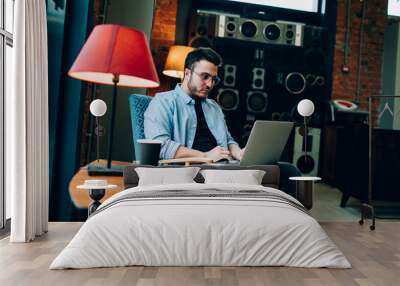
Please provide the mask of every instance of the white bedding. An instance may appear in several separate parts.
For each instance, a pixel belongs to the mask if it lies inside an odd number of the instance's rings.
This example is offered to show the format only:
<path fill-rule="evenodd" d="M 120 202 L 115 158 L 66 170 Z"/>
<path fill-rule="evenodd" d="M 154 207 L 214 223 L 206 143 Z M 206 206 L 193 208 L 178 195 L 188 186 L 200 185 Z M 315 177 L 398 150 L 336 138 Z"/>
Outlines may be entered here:
<path fill-rule="evenodd" d="M 161 186 L 135 187 L 116 194 L 100 206 L 103 210 L 89 218 L 72 240 L 50 265 L 50 269 L 105 267 L 134 265 L 157 266 L 187 266 L 192 265 L 237 266 L 281 266 L 351 268 L 350 264 L 316 221 L 306 213 L 290 205 L 278 201 L 253 198 L 241 198 L 229 197 L 223 198 L 205 197 L 159 198 L 131 200 L 113 204 L 119 198 L 134 192 L 176 190 L 196 190 L 200 191 L 212 188 L 220 191 L 261 190 L 274 195 L 279 195 L 298 203 L 295 199 L 278 190 L 261 186 L 232 184 L 182 184 Z"/>

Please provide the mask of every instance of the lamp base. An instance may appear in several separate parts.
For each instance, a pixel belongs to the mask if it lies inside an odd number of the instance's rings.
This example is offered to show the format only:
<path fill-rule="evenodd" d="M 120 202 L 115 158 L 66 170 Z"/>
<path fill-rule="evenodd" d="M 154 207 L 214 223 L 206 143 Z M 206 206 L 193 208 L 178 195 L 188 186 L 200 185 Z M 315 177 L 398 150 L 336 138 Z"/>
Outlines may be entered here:
<path fill-rule="evenodd" d="M 107 168 L 107 166 L 105 165 L 100 165 L 93 163 L 88 165 L 88 175 L 91 176 L 123 176 L 123 169 L 127 166 L 111 166 L 111 168 Z"/>

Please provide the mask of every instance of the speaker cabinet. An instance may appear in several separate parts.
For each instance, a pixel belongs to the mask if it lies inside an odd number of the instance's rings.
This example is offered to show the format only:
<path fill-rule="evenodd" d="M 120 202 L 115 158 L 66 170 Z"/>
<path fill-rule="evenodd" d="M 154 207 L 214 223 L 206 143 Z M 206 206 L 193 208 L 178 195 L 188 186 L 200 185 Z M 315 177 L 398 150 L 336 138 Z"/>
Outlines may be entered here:
<path fill-rule="evenodd" d="M 285 73 L 279 72 L 277 74 L 277 83 L 284 86 L 286 92 L 293 95 L 297 95 L 303 93 L 306 88 L 307 85 L 305 76 L 300 72 L 289 72 Z"/>
<path fill-rule="evenodd" d="M 216 100 L 221 107 L 225 115 L 228 128 L 233 136 L 242 146 L 246 145 L 248 130 L 255 120 L 274 120 L 302 122 L 302 118 L 298 116 L 296 107 L 300 100 L 307 98 L 315 103 L 315 112 L 310 121 L 313 127 L 322 126 L 324 107 L 330 96 L 331 77 L 327 62 L 327 46 L 326 29 L 322 28 L 283 22 L 243 18 L 233 15 L 215 14 L 215 28 L 212 40 L 213 47 L 223 58 L 224 64 L 219 70 L 221 81 L 220 86 L 214 88 L 209 97 Z M 300 37 L 296 41 L 300 45 L 284 43 L 286 32 L 291 29 Z M 199 23 L 212 29 L 212 21 L 196 21 L 192 30 L 198 30 Z M 199 30 L 195 36 L 200 36 Z M 318 63 L 323 65 L 315 67 Z M 268 34 L 267 40 L 264 33 Z"/>
<path fill-rule="evenodd" d="M 297 167 L 303 175 L 318 176 L 319 158 L 320 143 L 321 131 L 319 128 L 308 128 L 307 141 L 307 146 L 305 145 L 304 134 L 304 127 L 296 127 L 295 130 L 294 148 L 293 155 L 293 162 Z M 304 154 L 305 150 L 307 150 L 307 158 Z"/>
<path fill-rule="evenodd" d="M 217 95 L 216 100 L 221 107 L 223 111 L 234 111 L 238 110 L 240 100 L 239 99 L 239 91 L 235 89 L 229 88 L 220 88 L 218 91 Z"/>
<path fill-rule="evenodd" d="M 215 36 L 216 24 L 217 15 L 204 13 L 198 13 L 193 15 L 190 24 L 188 41 L 188 45 L 196 48 L 201 47 L 213 47 L 213 40 Z"/>
<path fill-rule="evenodd" d="M 223 85 L 226 87 L 234 87 L 236 84 L 236 77 L 237 67 L 236 65 L 226 64 L 223 69 L 224 70 L 223 81 Z"/>
<path fill-rule="evenodd" d="M 327 29 L 322 27 L 312 26 L 304 26 L 304 38 L 303 43 L 305 51 L 304 54 L 304 65 L 308 70 L 317 71 L 326 69 L 327 63 L 327 40 L 328 42 L 327 35 Z"/>
<path fill-rule="evenodd" d="M 242 18 L 237 16 L 221 15 L 217 15 L 217 31 L 216 33 L 218 37 L 236 39 L 261 43 L 276 44 L 284 45 L 301 46 L 303 45 L 303 33 L 304 25 L 299 23 L 286 22 L 280 21 L 274 22 L 255 19 Z"/>
<path fill-rule="evenodd" d="M 264 68 L 256 67 L 252 69 L 252 72 L 253 76 L 252 81 L 251 88 L 257 90 L 263 90 L 265 86 L 265 70 Z"/>
<path fill-rule="evenodd" d="M 268 96 L 266 92 L 260 91 L 249 91 L 247 94 L 247 111 L 251 112 L 252 113 L 262 113 L 266 111 L 267 110 L 268 102 Z"/>
<path fill-rule="evenodd" d="M 311 126 L 317 127 L 321 125 L 326 104 L 326 98 L 329 97 L 328 88 L 325 82 L 325 76 L 317 73 L 307 73 L 303 70 L 295 69 L 291 71 L 279 71 L 272 75 L 274 77 L 274 81 L 268 85 L 267 93 L 269 94 L 269 104 L 268 113 L 271 114 L 271 119 L 283 120 L 287 120 L 302 123 L 303 119 L 298 113 L 296 108 L 298 103 L 303 99 L 308 99 L 312 100 L 315 106 L 315 111 L 312 117 Z"/>

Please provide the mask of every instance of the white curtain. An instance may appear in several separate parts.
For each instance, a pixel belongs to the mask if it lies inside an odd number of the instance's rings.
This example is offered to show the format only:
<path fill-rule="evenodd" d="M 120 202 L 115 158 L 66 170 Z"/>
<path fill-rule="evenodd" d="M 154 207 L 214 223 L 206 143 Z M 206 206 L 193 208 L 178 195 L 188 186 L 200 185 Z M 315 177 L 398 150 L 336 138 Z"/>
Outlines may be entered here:
<path fill-rule="evenodd" d="M 14 59 L 13 86 L 13 93 L 6 98 L 6 187 L 11 189 L 11 233 L 10 242 L 26 242 L 30 241 L 46 232 L 48 228 L 48 183 L 49 179 L 48 170 L 48 69 L 47 46 L 47 29 L 45 0 L 15 0 L 13 55 Z"/>

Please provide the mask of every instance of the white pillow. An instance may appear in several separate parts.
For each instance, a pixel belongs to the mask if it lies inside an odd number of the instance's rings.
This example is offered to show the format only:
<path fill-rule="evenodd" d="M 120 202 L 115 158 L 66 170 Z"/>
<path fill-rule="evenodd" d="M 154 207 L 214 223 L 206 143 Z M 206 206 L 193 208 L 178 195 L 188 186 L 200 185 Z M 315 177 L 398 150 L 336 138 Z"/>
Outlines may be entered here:
<path fill-rule="evenodd" d="M 257 185 L 261 185 L 264 176 L 266 172 L 262 170 L 203 170 L 199 173 L 201 173 L 205 180 L 205 184 L 212 183 L 231 183 L 242 184 Z"/>
<path fill-rule="evenodd" d="M 138 186 L 160 185 L 171 184 L 176 184 L 195 183 L 194 179 L 201 168 L 195 167 L 173 168 L 154 168 L 138 167 L 134 169 L 137 173 L 139 178 Z"/>

